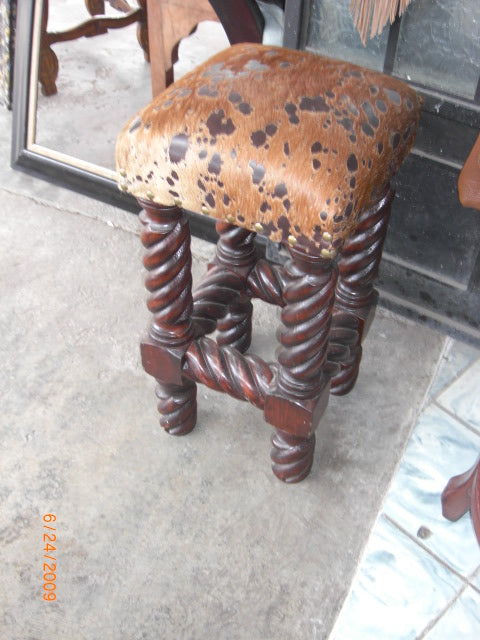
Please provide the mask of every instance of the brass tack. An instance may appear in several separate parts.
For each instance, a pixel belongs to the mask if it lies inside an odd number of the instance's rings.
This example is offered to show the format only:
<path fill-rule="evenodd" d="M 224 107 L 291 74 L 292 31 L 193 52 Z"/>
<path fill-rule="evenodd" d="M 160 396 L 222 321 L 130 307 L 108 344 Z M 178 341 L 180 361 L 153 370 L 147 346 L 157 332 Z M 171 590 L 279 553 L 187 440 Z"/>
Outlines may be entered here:
<path fill-rule="evenodd" d="M 206 215 L 209 215 L 210 213 L 208 208 L 204 205 L 203 205 L 201 209 L 202 213 Z"/>
<path fill-rule="evenodd" d="M 120 189 L 125 192 L 128 191 L 128 185 L 125 183 L 121 183 L 123 184 L 119 185 Z"/>
<path fill-rule="evenodd" d="M 295 236 L 291 235 L 288 237 L 288 241 L 291 246 L 295 246 L 297 243 L 297 238 Z"/>
<path fill-rule="evenodd" d="M 179 198 L 174 198 L 174 204 L 179 207 L 182 207 L 182 200 Z"/>
<path fill-rule="evenodd" d="M 323 239 L 327 242 L 331 242 L 332 238 L 332 235 L 328 232 L 324 232 L 323 235 Z"/>
<path fill-rule="evenodd" d="M 226 216 L 226 219 L 229 223 L 234 224 L 236 221 L 235 217 L 231 214 L 230 214 Z"/>
<path fill-rule="evenodd" d="M 256 232 L 262 233 L 264 229 L 262 224 L 258 222 L 254 224 L 254 228 Z"/>
<path fill-rule="evenodd" d="M 127 173 L 125 169 L 121 169 L 120 171 L 119 169 L 119 173 L 121 177 L 126 177 Z"/>
<path fill-rule="evenodd" d="M 322 257 L 327 258 L 325 259 L 330 259 L 333 257 L 334 253 L 327 249 L 322 249 L 321 252 Z"/>
<path fill-rule="evenodd" d="M 154 196 L 153 192 L 149 191 L 147 191 L 146 194 L 146 196 L 148 199 L 153 201 L 154 197 Z"/>

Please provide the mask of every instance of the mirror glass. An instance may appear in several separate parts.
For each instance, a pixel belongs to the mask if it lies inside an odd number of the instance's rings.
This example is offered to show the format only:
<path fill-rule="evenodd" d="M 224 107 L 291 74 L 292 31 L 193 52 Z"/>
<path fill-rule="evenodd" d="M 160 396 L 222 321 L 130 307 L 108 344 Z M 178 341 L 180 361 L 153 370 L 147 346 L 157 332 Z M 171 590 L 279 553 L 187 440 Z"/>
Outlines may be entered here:
<path fill-rule="evenodd" d="M 151 99 L 150 67 L 137 40 L 137 23 L 94 36 L 56 42 L 50 46 L 58 60 L 58 74 L 55 81 L 56 93 L 44 95 L 45 89 L 38 80 L 41 64 L 52 67 L 52 58 L 40 45 L 42 41 L 42 10 L 45 2 L 48 9 L 47 33 L 66 32 L 91 19 L 86 5 L 104 5 L 106 18 L 123 18 L 126 14 L 112 6 L 127 8 L 125 0 L 80 2 L 76 0 L 36 0 L 32 48 L 32 67 L 28 127 L 28 148 L 36 152 L 110 178 L 114 177 L 114 153 L 116 137 L 123 126 L 134 113 Z M 137 8 L 136 0 L 130 0 L 130 7 Z"/>

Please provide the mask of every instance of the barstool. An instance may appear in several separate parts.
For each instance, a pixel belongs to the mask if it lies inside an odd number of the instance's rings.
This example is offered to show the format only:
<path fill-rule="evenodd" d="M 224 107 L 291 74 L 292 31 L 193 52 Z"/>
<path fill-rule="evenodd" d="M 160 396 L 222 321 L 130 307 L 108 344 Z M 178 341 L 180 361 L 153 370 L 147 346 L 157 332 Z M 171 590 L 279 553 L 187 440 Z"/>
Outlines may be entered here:
<path fill-rule="evenodd" d="M 196 423 L 196 382 L 258 406 L 274 429 L 271 456 L 275 475 L 286 482 L 298 482 L 307 476 L 312 465 L 316 428 L 327 405 L 329 393 L 346 394 L 355 385 L 362 353 L 361 345 L 371 323 L 377 299 L 373 284 L 378 269 L 393 197 L 390 182 L 413 145 L 422 102 L 411 88 L 398 80 L 367 69 L 304 52 L 254 44 L 240 44 L 221 52 L 164 91 L 126 125 L 117 142 L 117 163 L 120 188 L 133 194 L 144 208 L 141 215 L 149 309 L 153 315 L 149 332 L 141 347 L 144 369 L 157 379 L 157 395 L 162 427 L 175 436 L 189 433 Z M 247 352 L 251 341 L 253 296 L 281 307 L 280 349 L 276 363 L 269 363 Z M 215 218 L 219 239 L 214 257 L 205 278 L 192 294 L 190 231 L 185 209 Z M 285 245 L 291 255 L 284 267 L 257 258 L 253 242 L 257 232 Z M 205 336 L 217 329 L 216 341 Z"/>

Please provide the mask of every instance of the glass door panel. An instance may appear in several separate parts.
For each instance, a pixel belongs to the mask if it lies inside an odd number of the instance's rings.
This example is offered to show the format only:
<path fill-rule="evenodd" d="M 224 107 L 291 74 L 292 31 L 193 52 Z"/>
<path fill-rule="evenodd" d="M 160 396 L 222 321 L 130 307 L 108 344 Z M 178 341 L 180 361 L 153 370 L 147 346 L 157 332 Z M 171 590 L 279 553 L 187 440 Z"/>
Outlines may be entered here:
<path fill-rule="evenodd" d="M 480 0 L 413 0 L 402 18 L 393 71 L 395 75 L 431 88 L 472 100 L 474 99 L 480 74 Z"/>
<path fill-rule="evenodd" d="M 377 70 L 383 70 L 384 60 L 388 36 L 387 28 L 377 37 L 368 41 L 367 46 L 363 46 L 357 31 L 354 27 L 352 18 L 349 9 L 350 0 L 313 0 L 307 34 L 306 47 L 310 51 L 331 57 L 341 59 Z"/>

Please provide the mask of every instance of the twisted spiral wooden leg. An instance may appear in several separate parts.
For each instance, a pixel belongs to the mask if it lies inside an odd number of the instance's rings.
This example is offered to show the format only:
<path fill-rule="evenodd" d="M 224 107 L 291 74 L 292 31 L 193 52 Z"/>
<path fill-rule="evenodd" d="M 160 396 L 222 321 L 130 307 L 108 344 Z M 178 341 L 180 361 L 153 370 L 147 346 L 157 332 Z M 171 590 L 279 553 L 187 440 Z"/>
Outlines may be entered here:
<path fill-rule="evenodd" d="M 194 318 L 196 326 L 196 335 L 204 335 L 217 328 L 217 343 L 222 346 L 230 346 L 244 352 L 249 348 L 251 340 L 253 307 L 247 294 L 247 276 L 256 260 L 253 245 L 254 233 L 219 220 L 215 226 L 220 236 L 217 246 L 216 256 L 206 277 L 194 293 Z"/>
<path fill-rule="evenodd" d="M 374 316 L 378 295 L 372 285 L 377 275 L 388 224 L 394 192 L 390 190 L 377 203 L 363 213 L 360 218 L 354 234 L 345 242 L 339 262 L 339 277 L 336 289 L 336 300 L 328 360 L 337 363 L 336 372 L 331 379 L 331 392 L 336 395 L 346 394 L 352 389 L 357 379 L 362 353 L 361 343 L 367 333 Z M 344 352 L 343 357 L 339 357 L 340 351 Z"/>
<path fill-rule="evenodd" d="M 257 261 L 248 278 L 249 294 L 268 303 L 283 307 L 285 304 L 283 297 L 283 292 L 286 285 L 285 274 L 283 268 L 279 265 L 274 265 L 265 260 L 261 259 Z"/>
<path fill-rule="evenodd" d="M 235 349 L 228 347 L 221 347 L 214 341 L 206 337 L 193 341 L 185 355 L 184 375 L 213 389 L 224 392 L 235 398 L 248 401 L 252 404 L 263 409 L 265 401 L 265 395 L 273 377 L 273 373 L 269 366 L 259 357 L 251 355 L 245 356 Z"/>
<path fill-rule="evenodd" d="M 192 317 L 193 303 L 191 291 L 192 280 L 191 271 L 190 231 L 186 215 L 177 207 L 164 207 L 141 201 L 144 208 L 140 215 L 142 226 L 142 242 L 146 250 L 143 262 L 147 272 L 145 283 L 148 292 L 147 305 L 153 316 L 148 336 L 141 345 L 143 363 L 145 370 L 157 379 L 158 409 L 162 415 L 161 424 L 171 435 L 183 435 L 192 430 L 196 421 L 196 388 L 192 382 L 184 379 L 182 370 L 184 355 L 194 336 Z"/>
<path fill-rule="evenodd" d="M 230 306 L 226 314 L 217 322 L 217 343 L 222 346 L 229 346 L 238 350 L 243 353 L 247 351 L 251 343 L 252 331 L 252 320 L 253 306 L 250 300 L 242 293 Z"/>
<path fill-rule="evenodd" d="M 315 436 L 314 432 L 309 438 L 300 438 L 277 430 L 272 433 L 271 441 L 273 446 L 271 451 L 272 469 L 275 475 L 280 479 L 287 483 L 295 483 L 300 481 L 307 477 L 312 467 L 315 444 Z"/>
<path fill-rule="evenodd" d="M 290 249 L 292 259 L 285 266 L 285 288 L 283 294 L 285 305 L 282 311 L 282 322 L 285 328 L 278 334 L 282 348 L 278 357 L 279 368 L 275 386 L 268 391 L 265 403 L 265 419 L 278 429 L 272 440 L 273 448 L 271 455 L 274 473 L 285 482 L 295 482 L 304 478 L 310 470 L 315 441 L 313 433 L 327 405 L 329 392 L 329 376 L 326 369 L 326 358 L 337 276 L 336 264 L 317 256 L 313 256 L 296 249 Z"/>
<path fill-rule="evenodd" d="M 197 419 L 196 386 L 194 383 L 186 383 L 182 386 L 164 384 L 158 381 L 156 389 L 156 395 L 158 400 L 157 407 L 160 414 L 160 425 L 171 435 L 187 435 L 194 427 Z"/>

